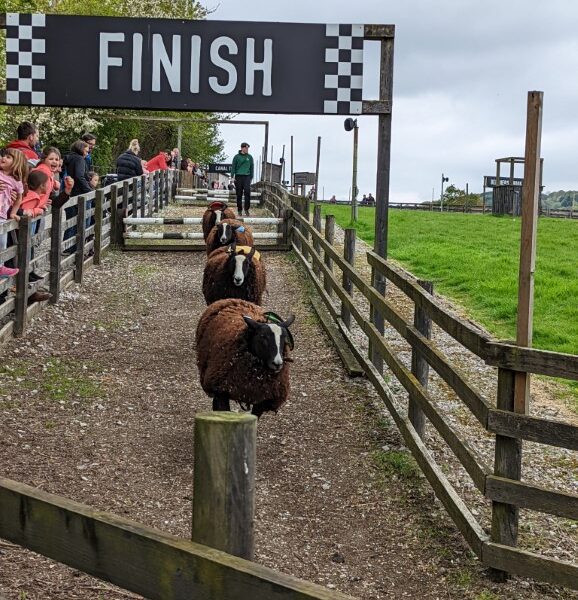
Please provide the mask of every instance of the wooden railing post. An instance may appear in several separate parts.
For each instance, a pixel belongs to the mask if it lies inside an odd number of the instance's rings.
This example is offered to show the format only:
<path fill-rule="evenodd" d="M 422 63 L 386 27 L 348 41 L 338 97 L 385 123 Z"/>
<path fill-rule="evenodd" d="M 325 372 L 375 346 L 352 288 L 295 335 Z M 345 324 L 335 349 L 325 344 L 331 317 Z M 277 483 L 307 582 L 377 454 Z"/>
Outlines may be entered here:
<path fill-rule="evenodd" d="M 24 216 L 20 219 L 18 231 L 17 262 L 19 272 L 16 279 L 15 319 L 13 332 L 15 336 L 23 336 L 27 324 L 28 277 L 30 269 L 30 255 L 32 230 L 31 223 L 31 218 Z"/>
<path fill-rule="evenodd" d="M 427 388 L 429 371 L 429 364 L 415 348 L 412 348 L 412 355 L 411 372 L 424 387 Z M 409 419 L 420 438 L 424 439 L 425 429 L 425 415 L 414 398 L 410 394 L 408 409 L 408 415 Z M 426 312 L 416 305 L 414 309 L 414 326 L 419 332 L 429 339 L 431 339 L 431 333 L 432 323 Z M 419 285 L 431 294 L 433 291 L 433 283 L 430 281 L 418 280 Z"/>
<path fill-rule="evenodd" d="M 103 214 L 104 194 L 104 189 L 97 189 L 95 195 L 95 208 L 94 241 L 94 250 L 93 265 L 99 265 L 101 261 L 102 241 Z"/>
<path fill-rule="evenodd" d="M 115 184 L 111 187 L 110 210 L 110 244 L 113 248 L 118 246 L 119 242 L 117 238 L 118 205 L 118 188 Z"/>
<path fill-rule="evenodd" d="M 124 210 L 128 210 L 129 185 L 129 181 L 128 179 L 123 181 L 122 203 L 122 209 Z"/>
<path fill-rule="evenodd" d="M 132 212 L 131 217 L 138 217 L 138 195 L 139 197 L 138 188 L 138 183 L 140 180 L 139 176 L 132 179 Z"/>
<path fill-rule="evenodd" d="M 321 204 L 317 202 L 314 204 L 313 221 L 313 226 L 320 234 L 322 230 L 321 225 Z M 320 256 L 321 254 L 321 247 L 319 242 L 316 237 L 313 240 L 313 246 L 316 253 Z M 321 270 L 318 264 L 314 260 L 313 265 L 313 271 L 318 278 Z"/>
<path fill-rule="evenodd" d="M 355 228 L 345 228 L 344 251 L 344 258 L 350 265 L 354 266 L 355 258 L 356 234 Z M 342 301 L 341 310 L 341 317 L 348 330 L 351 326 L 351 314 L 346 304 Z M 345 271 L 343 273 L 343 278 L 342 282 L 344 290 L 351 296 L 353 285 L 351 281 L 348 277 Z"/>
<path fill-rule="evenodd" d="M 62 206 L 56 207 L 53 205 L 51 209 L 52 222 L 51 227 L 50 273 L 49 288 L 51 294 L 50 303 L 54 304 L 58 302 L 60 293 L 61 265 L 62 222 L 62 218 L 63 210 Z"/>
<path fill-rule="evenodd" d="M 140 203 L 141 201 L 140 208 L 140 218 L 144 218 L 146 214 L 146 190 L 147 176 L 143 174 L 140 178 Z"/>
<path fill-rule="evenodd" d="M 77 199 L 77 226 L 76 243 L 75 264 L 74 281 L 77 283 L 82 283 L 84 262 L 84 253 L 86 221 L 86 198 L 80 195 Z"/>
<path fill-rule="evenodd" d="M 217 411 L 209 413 L 200 413 L 195 416 L 194 451 L 194 491 L 192 537 L 193 541 L 249 560 L 253 559 L 254 547 L 255 472 L 256 462 L 256 432 L 257 418 L 251 414 Z"/>
<path fill-rule="evenodd" d="M 334 241 L 335 223 L 335 219 L 334 215 L 326 215 L 325 224 L 325 240 L 332 246 Z M 324 287 L 329 296 L 331 296 L 333 292 L 331 281 L 329 277 L 325 277 L 324 282 Z M 329 270 L 333 272 L 333 262 L 328 253 L 325 253 L 324 261 Z"/>
<path fill-rule="evenodd" d="M 147 211 L 147 216 L 150 217 L 153 215 L 154 205 L 154 200 L 153 196 L 154 188 L 154 173 L 149 173 L 147 179 L 148 194 Z"/>
<path fill-rule="evenodd" d="M 159 172 L 155 171 L 153 174 L 153 185 L 154 207 L 154 213 L 158 213 L 159 209 L 159 200 L 160 184 L 158 176 Z"/>
<path fill-rule="evenodd" d="M 522 439 L 496 435 L 494 476 L 516 480 L 520 480 L 521 476 L 522 452 Z M 492 501 L 492 519 L 491 538 L 493 542 L 509 546 L 517 546 L 519 508 L 514 505 Z M 504 411 L 514 411 L 515 395 L 515 371 L 499 368 L 498 375 L 497 408 Z M 493 577 L 499 581 L 505 581 L 509 575 L 505 572 L 493 569 Z"/>

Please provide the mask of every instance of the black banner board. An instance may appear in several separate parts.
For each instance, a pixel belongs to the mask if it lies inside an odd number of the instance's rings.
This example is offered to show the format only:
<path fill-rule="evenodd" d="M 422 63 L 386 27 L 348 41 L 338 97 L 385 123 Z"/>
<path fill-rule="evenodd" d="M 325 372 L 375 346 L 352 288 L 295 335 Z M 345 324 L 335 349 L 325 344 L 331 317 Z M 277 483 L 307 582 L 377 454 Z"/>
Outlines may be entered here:
<path fill-rule="evenodd" d="M 496 187 L 496 185 L 513 185 L 513 186 L 522 187 L 523 183 L 523 178 L 513 178 L 510 184 L 510 177 L 500 177 L 500 181 L 499 184 L 496 183 L 496 176 L 484 176 L 484 187 Z"/>
<path fill-rule="evenodd" d="M 211 173 L 230 173 L 232 168 L 232 164 L 230 163 L 213 163 L 208 165 L 208 172 Z"/>
<path fill-rule="evenodd" d="M 293 177 L 294 181 L 294 185 L 315 185 L 315 172 L 294 172 Z"/>
<path fill-rule="evenodd" d="M 225 112 L 243 112 L 313 114 L 362 114 L 362 103 L 364 26 L 292 23 L 126 18 L 6 13 L 7 104 Z"/>

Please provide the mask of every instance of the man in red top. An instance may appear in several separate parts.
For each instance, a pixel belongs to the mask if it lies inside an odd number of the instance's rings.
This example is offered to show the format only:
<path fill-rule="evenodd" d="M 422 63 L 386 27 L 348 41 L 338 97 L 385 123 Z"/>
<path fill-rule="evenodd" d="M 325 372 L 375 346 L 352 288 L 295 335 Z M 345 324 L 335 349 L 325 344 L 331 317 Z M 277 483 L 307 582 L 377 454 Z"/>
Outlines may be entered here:
<path fill-rule="evenodd" d="M 6 146 L 9 148 L 13 148 L 19 150 L 24 153 L 29 162 L 33 162 L 34 167 L 40 158 L 35 148 L 39 140 L 39 133 L 37 128 L 34 124 L 25 121 L 20 124 L 17 129 L 17 137 L 18 139 L 11 142 Z"/>
<path fill-rule="evenodd" d="M 146 167 L 149 172 L 152 172 L 158 170 L 168 170 L 168 162 L 170 161 L 171 157 L 169 152 L 161 151 L 159 154 L 147 161 Z"/>

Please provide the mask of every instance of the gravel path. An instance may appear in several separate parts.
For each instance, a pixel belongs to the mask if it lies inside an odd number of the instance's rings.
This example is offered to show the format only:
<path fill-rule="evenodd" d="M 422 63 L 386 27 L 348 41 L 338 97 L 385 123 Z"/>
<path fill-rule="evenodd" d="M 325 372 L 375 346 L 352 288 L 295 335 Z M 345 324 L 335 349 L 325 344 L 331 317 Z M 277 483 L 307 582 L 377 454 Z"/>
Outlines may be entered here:
<path fill-rule="evenodd" d="M 204 256 L 198 253 L 150 254 L 113 252 L 86 274 L 84 285 L 69 288 L 58 305 L 47 307 L 22 339 L 12 340 L 0 347 L 0 462 L 2 475 L 186 538 L 190 535 L 194 413 L 210 409 L 210 402 L 199 386 L 194 353 L 194 330 L 205 305 L 200 290 Z M 361 598 L 470 598 L 474 600 L 560 598 L 577 598 L 572 592 L 515 578 L 503 586 L 493 584 L 474 558 L 407 453 L 394 426 L 379 407 L 377 398 L 366 380 L 349 380 L 320 328 L 308 302 L 309 292 L 291 254 L 266 253 L 269 293 L 263 304 L 282 315 L 296 314 L 291 398 L 277 415 L 264 415 L 258 426 L 256 562 Z M 0 540 L 0 591 L 7 599 L 54 600 L 137 598 L 128 593 Z"/>

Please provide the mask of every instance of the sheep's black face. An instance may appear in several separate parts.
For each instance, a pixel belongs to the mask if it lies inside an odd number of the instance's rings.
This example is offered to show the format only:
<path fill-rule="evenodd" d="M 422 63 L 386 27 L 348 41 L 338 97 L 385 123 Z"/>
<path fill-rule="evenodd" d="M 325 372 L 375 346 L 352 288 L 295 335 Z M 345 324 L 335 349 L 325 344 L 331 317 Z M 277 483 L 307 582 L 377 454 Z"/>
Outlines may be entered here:
<path fill-rule="evenodd" d="M 251 266 L 252 260 L 255 251 L 254 247 L 248 255 L 242 253 L 238 254 L 232 253 L 229 259 L 229 267 L 234 285 L 239 287 L 245 284 L 247 280 L 247 275 Z"/>
<path fill-rule="evenodd" d="M 283 357 L 285 345 L 287 342 L 287 329 L 284 324 L 260 323 L 253 320 L 248 317 L 243 317 L 249 328 L 249 351 L 262 361 L 267 369 L 276 373 L 283 369 L 284 361 Z"/>
<path fill-rule="evenodd" d="M 233 241 L 234 237 L 234 233 L 233 229 L 229 223 L 220 222 L 217 227 L 217 237 L 221 245 L 228 245 Z"/>

